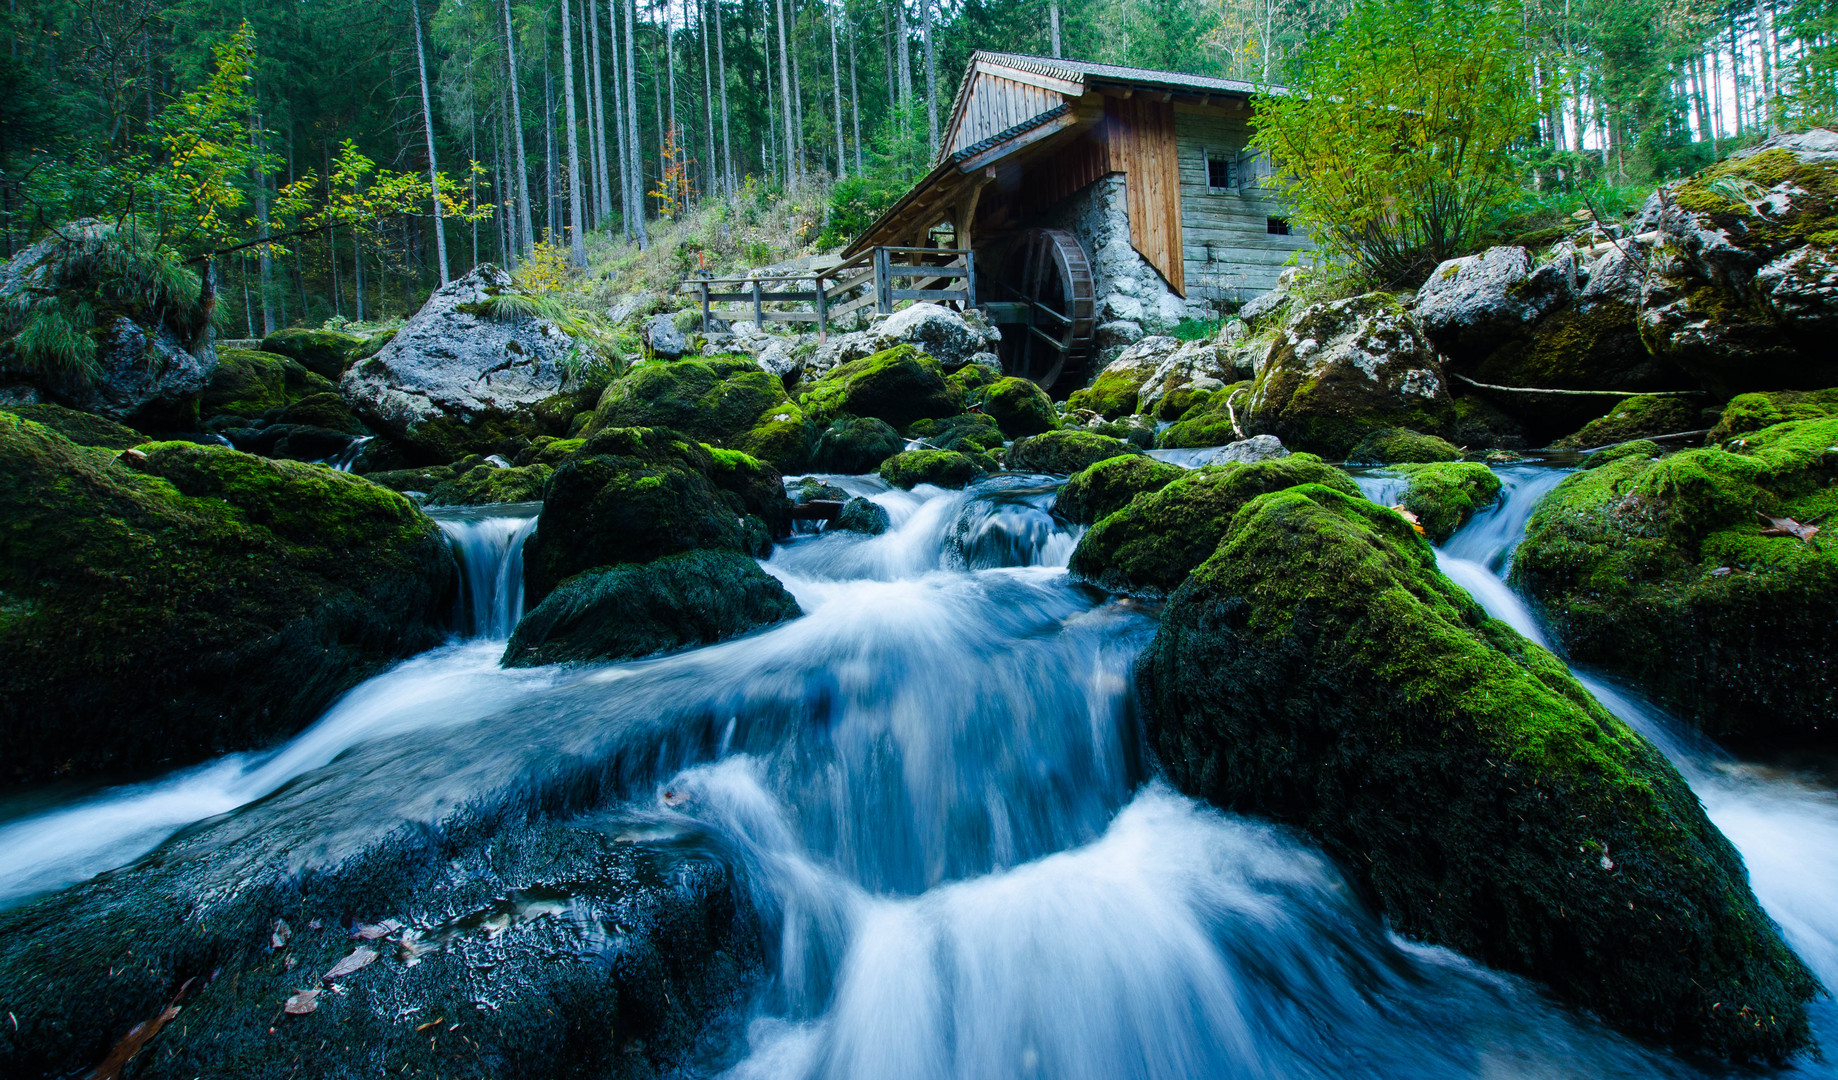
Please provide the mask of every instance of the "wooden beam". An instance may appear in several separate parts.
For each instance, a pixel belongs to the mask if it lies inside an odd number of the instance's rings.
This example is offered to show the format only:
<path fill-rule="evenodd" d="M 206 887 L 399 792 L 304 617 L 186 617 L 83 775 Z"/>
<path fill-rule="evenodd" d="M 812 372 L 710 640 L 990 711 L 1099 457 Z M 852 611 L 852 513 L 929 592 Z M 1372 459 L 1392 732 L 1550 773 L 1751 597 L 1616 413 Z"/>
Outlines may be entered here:
<path fill-rule="evenodd" d="M 983 152 L 967 160 L 959 166 L 961 172 L 969 174 L 985 168 L 1007 157 L 1024 148 L 1042 141 L 1063 131 L 1089 123 L 1077 113 L 1067 113 Z"/>
<path fill-rule="evenodd" d="M 1001 78 L 1030 85 L 1069 96 L 1077 96 L 1087 91 L 1083 81 L 1071 81 L 1014 68 L 988 61 L 978 61 L 977 70 Z"/>

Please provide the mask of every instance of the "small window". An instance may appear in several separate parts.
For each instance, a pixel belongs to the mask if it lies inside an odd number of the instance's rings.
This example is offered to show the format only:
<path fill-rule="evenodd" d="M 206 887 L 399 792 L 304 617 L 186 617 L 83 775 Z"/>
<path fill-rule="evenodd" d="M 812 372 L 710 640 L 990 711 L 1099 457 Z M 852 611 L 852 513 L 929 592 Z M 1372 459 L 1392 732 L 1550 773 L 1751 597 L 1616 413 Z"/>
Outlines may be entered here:
<path fill-rule="evenodd" d="M 1207 159 L 1208 187 L 1215 189 L 1229 189 L 1237 186 L 1237 164 L 1233 158 L 1228 155 L 1219 153 L 1208 153 Z"/>
<path fill-rule="evenodd" d="M 1290 224 L 1287 219 L 1279 217 L 1266 217 L 1266 231 L 1268 235 L 1287 236 L 1291 234 Z"/>

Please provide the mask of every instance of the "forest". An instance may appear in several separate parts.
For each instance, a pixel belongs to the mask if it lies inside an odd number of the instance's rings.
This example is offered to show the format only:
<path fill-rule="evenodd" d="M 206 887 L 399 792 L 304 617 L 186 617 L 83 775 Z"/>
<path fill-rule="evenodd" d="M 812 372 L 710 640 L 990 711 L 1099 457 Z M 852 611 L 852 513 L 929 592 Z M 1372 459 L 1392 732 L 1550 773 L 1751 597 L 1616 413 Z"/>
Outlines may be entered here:
<path fill-rule="evenodd" d="M 536 3 L 508 0 L 224 4 L 219 0 L 16 0 L 4 14 L 9 51 L 0 80 L 0 247 L 7 256 L 61 220 L 127 214 L 138 195 L 122 175 L 170 159 L 167 112 L 210 81 L 226 43 L 242 42 L 249 78 L 228 103 L 244 151 L 238 173 L 221 178 L 250 239 L 269 235 L 268 213 L 285 194 L 331 200 L 346 147 L 399 178 L 420 175 L 445 192 L 400 190 L 392 211 L 324 218 L 295 242 L 242 247 L 223 263 L 225 285 L 244 302 L 222 305 L 223 334 L 254 336 L 279 326 L 403 316 L 440 281 L 484 260 L 515 265 L 550 239 L 584 266 L 586 245 L 645 244 L 650 229 L 711 200 L 780 210 L 793 246 L 832 247 L 854 235 L 926 168 L 967 58 L 978 49 L 1053 55 L 1284 85 L 1311 42 L 1332 39 L 1348 0 L 685 0 Z M 1616 190 L 1683 175 L 1764 134 L 1819 120 L 1838 108 L 1838 6 L 1822 0 L 1531 0 L 1516 8 L 1516 75 L 1537 105 L 1512 140 L 1513 166 L 1525 206 L 1616 199 Z M 346 178 L 349 194 L 378 181 Z"/>

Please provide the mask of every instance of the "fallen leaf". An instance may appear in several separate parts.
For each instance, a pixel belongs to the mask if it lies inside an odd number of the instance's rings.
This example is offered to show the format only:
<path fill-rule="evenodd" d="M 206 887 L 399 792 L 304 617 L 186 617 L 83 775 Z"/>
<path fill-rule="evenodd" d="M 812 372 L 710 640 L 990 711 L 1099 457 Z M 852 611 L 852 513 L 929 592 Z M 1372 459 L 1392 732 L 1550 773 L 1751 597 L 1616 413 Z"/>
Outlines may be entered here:
<path fill-rule="evenodd" d="M 438 1025 L 444 1022 L 444 1018 L 437 1018 L 436 1020 L 426 1023 L 420 1025 L 415 1028 L 416 1032 L 421 1032 Z"/>
<path fill-rule="evenodd" d="M 271 930 L 271 949 L 278 950 L 286 946 L 292 935 L 291 929 L 285 920 L 277 918 L 274 923 Z"/>
<path fill-rule="evenodd" d="M 1733 569 L 1727 566 L 1723 566 L 1715 569 L 1710 572 L 1710 576 L 1717 578 L 1729 576 L 1733 573 Z"/>
<path fill-rule="evenodd" d="M 288 998 L 283 1007 L 284 1012 L 289 1015 L 305 1015 L 316 1011 L 319 996 L 322 991 L 316 988 L 297 992 Z"/>
<path fill-rule="evenodd" d="M 360 946 L 349 955 L 341 960 L 322 976 L 322 981 L 330 982 L 340 977 L 351 974 L 374 962 L 379 955 L 375 950 Z"/>
<path fill-rule="evenodd" d="M 181 1002 L 193 985 L 196 979 L 187 979 L 167 1006 L 155 1017 L 134 1026 L 113 1048 L 107 1058 L 86 1076 L 84 1080 L 117 1080 L 132 1058 L 169 1022 L 179 1014 Z"/>
<path fill-rule="evenodd" d="M 1774 517 L 1762 513 L 1761 517 L 1769 524 L 1760 531 L 1763 537 L 1793 537 L 1808 543 L 1821 531 L 1819 527 L 1798 522 L 1791 518 Z"/>
<path fill-rule="evenodd" d="M 403 929 L 403 924 L 396 920 L 390 919 L 374 925 L 359 925 L 354 931 L 354 936 L 361 940 L 371 941 L 384 937 Z"/>
<path fill-rule="evenodd" d="M 307 925 L 309 930 L 319 930 L 322 926 L 321 921 L 317 919 L 314 919 L 309 921 Z"/>
<path fill-rule="evenodd" d="M 1425 531 L 1418 517 L 1401 504 L 1389 507 L 1410 523 L 1419 535 L 1423 535 Z"/>

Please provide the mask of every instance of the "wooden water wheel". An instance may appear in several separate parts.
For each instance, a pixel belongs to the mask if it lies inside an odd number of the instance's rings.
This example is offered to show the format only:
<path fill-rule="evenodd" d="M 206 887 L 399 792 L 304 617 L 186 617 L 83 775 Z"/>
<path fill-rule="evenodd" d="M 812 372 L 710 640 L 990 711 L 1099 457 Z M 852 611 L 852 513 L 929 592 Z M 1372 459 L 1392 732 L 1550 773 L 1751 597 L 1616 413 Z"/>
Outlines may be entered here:
<path fill-rule="evenodd" d="M 1015 299 L 1026 305 L 1027 320 L 1008 335 L 1015 340 L 1004 342 L 1004 366 L 1009 374 L 1032 380 L 1047 390 L 1063 379 L 1073 382 L 1085 372 L 1095 333 L 1095 295 L 1091 265 L 1079 240 L 1064 229 L 1036 228 L 1024 233 L 1010 250 L 1004 265 L 1003 283 Z"/>

